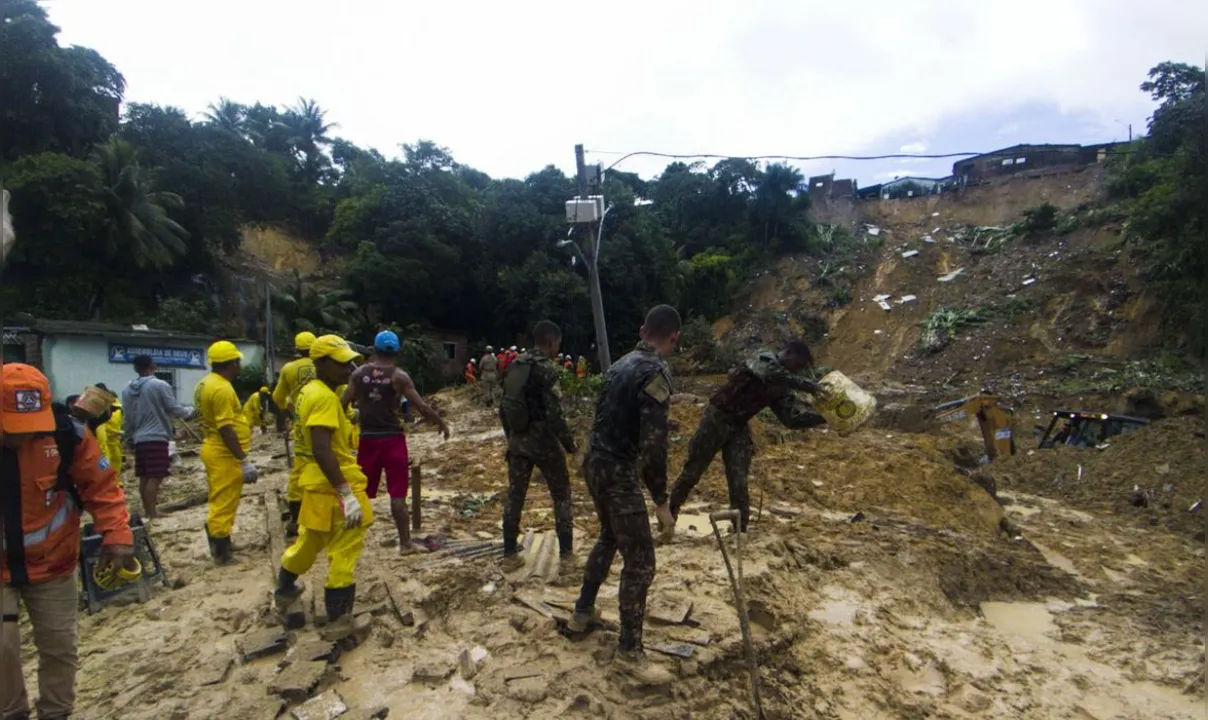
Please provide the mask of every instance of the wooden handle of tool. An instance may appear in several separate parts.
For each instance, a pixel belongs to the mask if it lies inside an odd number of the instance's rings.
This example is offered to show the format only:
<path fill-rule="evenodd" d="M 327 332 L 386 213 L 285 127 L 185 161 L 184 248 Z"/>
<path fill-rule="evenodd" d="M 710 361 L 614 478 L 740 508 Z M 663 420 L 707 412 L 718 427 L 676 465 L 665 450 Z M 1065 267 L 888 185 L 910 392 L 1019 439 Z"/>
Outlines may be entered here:
<path fill-rule="evenodd" d="M 714 512 L 709 515 L 710 520 L 717 522 L 729 520 L 733 521 L 737 521 L 740 516 L 739 510 L 735 509 L 728 509 Z"/>

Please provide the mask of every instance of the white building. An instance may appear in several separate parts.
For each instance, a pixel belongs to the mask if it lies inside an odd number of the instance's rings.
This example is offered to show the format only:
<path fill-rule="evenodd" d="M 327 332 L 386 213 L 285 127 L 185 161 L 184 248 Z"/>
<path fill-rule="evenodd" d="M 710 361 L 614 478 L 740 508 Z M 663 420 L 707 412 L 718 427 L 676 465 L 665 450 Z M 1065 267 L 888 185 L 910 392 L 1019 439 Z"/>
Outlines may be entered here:
<path fill-rule="evenodd" d="M 82 392 L 86 386 L 102 383 L 119 395 L 128 382 L 134 378 L 133 361 L 137 355 L 151 355 L 158 367 L 157 376 L 174 386 L 178 402 L 191 405 L 195 386 L 208 371 L 205 361 L 206 348 L 217 338 L 206 335 L 147 329 L 143 326 L 129 326 L 87 322 L 38 320 L 28 327 L 3 327 L 3 356 L 5 362 L 23 362 L 39 367 L 50 379 L 52 395 L 57 400 Z M 244 366 L 263 365 L 265 355 L 262 345 L 244 340 L 233 340 L 244 355 Z"/>

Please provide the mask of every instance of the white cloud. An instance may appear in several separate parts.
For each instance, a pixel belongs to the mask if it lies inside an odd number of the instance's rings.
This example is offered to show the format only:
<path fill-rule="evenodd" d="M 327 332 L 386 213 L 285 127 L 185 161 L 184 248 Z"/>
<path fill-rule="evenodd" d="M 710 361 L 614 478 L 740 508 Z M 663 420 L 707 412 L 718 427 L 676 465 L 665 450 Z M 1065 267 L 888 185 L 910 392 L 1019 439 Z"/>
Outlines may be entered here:
<path fill-rule="evenodd" d="M 921 154 L 926 152 L 928 147 L 926 143 L 921 141 L 918 141 L 909 143 L 900 147 L 900 152 L 907 154 Z"/>
<path fill-rule="evenodd" d="M 591 149 L 798 155 L 858 152 L 887 135 L 909 133 L 942 150 L 945 138 L 929 136 L 940 119 L 960 113 L 1006 111 L 1026 102 L 1057 102 L 1063 112 L 1092 110 L 1105 128 L 1130 123 L 1141 128 L 1152 104 L 1137 88 L 1148 68 L 1165 59 L 1202 63 L 1202 40 L 1208 25 L 1208 3 L 1179 0 L 996 0 L 992 2 L 866 0 L 855 13 L 845 5 L 784 0 L 753 0 L 743 4 L 713 0 L 614 0 L 606 7 L 565 1 L 416 3 L 369 0 L 340 4 L 317 0 L 211 0 L 201 3 L 137 0 L 56 0 L 47 6 L 65 41 L 94 47 L 118 66 L 129 82 L 128 99 L 173 104 L 196 114 L 221 95 L 248 102 L 291 103 L 300 95 L 316 98 L 349 139 L 393 154 L 399 143 L 427 137 L 451 148 L 456 158 L 494 175 L 523 175 L 551 162 L 570 171 L 576 141 Z M 647 174 L 661 170 L 665 160 L 634 159 L 621 167 Z"/>

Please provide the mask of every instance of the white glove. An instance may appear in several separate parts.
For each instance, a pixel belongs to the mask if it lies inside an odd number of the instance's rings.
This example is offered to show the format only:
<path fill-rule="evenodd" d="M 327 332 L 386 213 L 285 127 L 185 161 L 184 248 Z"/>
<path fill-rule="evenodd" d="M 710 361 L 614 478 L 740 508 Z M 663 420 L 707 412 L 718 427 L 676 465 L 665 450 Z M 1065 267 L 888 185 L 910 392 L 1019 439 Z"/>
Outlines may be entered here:
<path fill-rule="evenodd" d="M 251 484 L 256 482 L 258 478 L 258 470 L 249 458 L 245 458 L 242 462 L 242 466 L 243 482 L 246 484 Z"/>
<path fill-rule="evenodd" d="M 344 485 L 340 490 L 340 502 L 345 517 L 345 521 L 344 525 L 345 529 L 352 529 L 360 526 L 363 518 L 362 511 L 359 503 L 353 493 L 350 486 Z"/>

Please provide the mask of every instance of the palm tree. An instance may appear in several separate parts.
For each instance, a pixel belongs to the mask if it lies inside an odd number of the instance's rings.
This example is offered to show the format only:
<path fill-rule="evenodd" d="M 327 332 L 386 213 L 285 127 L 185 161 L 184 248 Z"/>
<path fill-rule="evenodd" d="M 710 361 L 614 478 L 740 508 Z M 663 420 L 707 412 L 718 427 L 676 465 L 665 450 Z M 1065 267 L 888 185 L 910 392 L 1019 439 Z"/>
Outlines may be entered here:
<path fill-rule="evenodd" d="M 299 272 L 295 270 L 292 282 L 284 290 L 274 290 L 273 307 L 281 313 L 281 318 L 291 334 L 305 330 L 313 332 L 331 331 L 344 336 L 355 327 L 356 323 L 353 313 L 357 308 L 357 304 L 348 299 L 351 294 L 346 290 L 321 291 L 305 286 Z"/>
<path fill-rule="evenodd" d="M 216 126 L 242 136 L 246 135 L 247 123 L 247 109 L 244 105 L 235 102 L 225 97 L 220 97 L 217 104 L 211 103 L 204 114 L 207 121 Z"/>
<path fill-rule="evenodd" d="M 794 199 L 802 189 L 804 178 L 801 172 L 795 167 L 784 164 L 771 164 L 760 176 L 754 197 L 754 206 L 756 217 L 764 224 L 764 244 L 767 245 L 778 233 L 780 224 L 788 220 Z"/>
<path fill-rule="evenodd" d="M 115 136 L 106 143 L 97 147 L 93 159 L 100 170 L 104 184 L 103 197 L 107 212 L 105 256 L 111 260 L 125 250 L 138 268 L 163 268 L 171 265 L 188 250 L 189 233 L 168 215 L 168 211 L 183 208 L 183 200 L 175 193 L 155 191 L 151 178 L 138 163 L 137 151 L 130 143 Z"/>
<path fill-rule="evenodd" d="M 292 130 L 291 145 L 300 156 L 302 177 L 308 183 L 318 183 L 321 168 L 326 160 L 321 148 L 331 145 L 330 131 L 339 125 L 325 122 L 326 111 L 321 108 L 315 100 L 300 97 L 296 105 L 286 110 L 286 121 Z"/>

